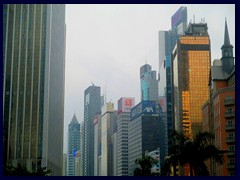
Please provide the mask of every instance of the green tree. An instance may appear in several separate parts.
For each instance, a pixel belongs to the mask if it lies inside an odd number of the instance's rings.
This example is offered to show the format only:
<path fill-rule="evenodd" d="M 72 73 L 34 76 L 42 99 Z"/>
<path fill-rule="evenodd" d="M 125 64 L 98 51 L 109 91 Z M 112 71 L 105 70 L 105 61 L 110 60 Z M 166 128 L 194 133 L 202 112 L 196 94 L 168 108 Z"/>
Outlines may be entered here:
<path fill-rule="evenodd" d="M 157 160 L 150 156 L 146 155 L 142 156 L 144 157 L 135 160 L 135 163 L 139 165 L 139 168 L 136 168 L 134 171 L 134 176 L 153 176 L 158 174 L 155 173 L 151 173 L 151 168 L 158 163 L 158 160 Z"/>
<path fill-rule="evenodd" d="M 50 170 L 47 170 L 45 166 L 44 168 L 41 167 L 34 171 L 31 171 L 27 169 L 26 165 L 21 165 L 19 162 L 16 167 L 12 165 L 8 165 L 4 167 L 3 175 L 6 176 L 48 176 L 50 174 Z"/>
<path fill-rule="evenodd" d="M 192 139 L 187 136 L 181 132 L 176 132 L 176 130 L 173 134 L 173 145 L 171 151 L 170 149 L 170 154 L 169 158 L 165 163 L 165 167 L 170 164 L 173 166 L 174 171 L 174 175 L 176 175 L 176 165 L 178 164 L 182 166 L 188 164 L 190 168 L 190 176 L 205 176 L 209 175 L 209 172 L 204 162 L 209 159 L 213 158 L 217 164 L 223 164 L 224 160 L 223 155 L 225 151 L 220 150 L 217 148 L 212 144 L 214 137 L 213 135 L 208 132 L 200 132 Z M 163 174 L 168 174 L 167 172 L 163 172 Z"/>

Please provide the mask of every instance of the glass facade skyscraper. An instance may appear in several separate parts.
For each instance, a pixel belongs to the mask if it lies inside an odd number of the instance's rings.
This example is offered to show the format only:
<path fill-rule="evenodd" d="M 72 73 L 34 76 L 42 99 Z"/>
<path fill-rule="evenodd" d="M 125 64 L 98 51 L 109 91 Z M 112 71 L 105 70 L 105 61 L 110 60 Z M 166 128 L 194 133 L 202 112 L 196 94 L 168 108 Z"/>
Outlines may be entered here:
<path fill-rule="evenodd" d="M 171 55 L 179 36 L 184 34 L 187 28 L 187 7 L 180 7 L 173 15 L 171 18 L 171 29 L 168 31 L 159 31 L 159 72 L 160 70 L 159 76 L 160 74 L 159 81 L 159 95 L 162 96 L 166 96 L 167 106 L 167 112 L 168 144 L 168 148 L 170 148 L 172 144 L 172 142 L 170 139 L 171 136 L 174 128 L 173 118 L 174 118 L 173 108 L 172 85 L 172 73 L 173 75 L 172 66 L 172 62 Z"/>
<path fill-rule="evenodd" d="M 95 115 L 100 114 L 101 112 L 101 104 L 100 87 L 93 85 L 92 85 L 85 90 L 84 95 L 84 131 L 83 150 L 83 175 L 86 176 L 93 176 L 94 174 L 94 119 Z"/>
<path fill-rule="evenodd" d="M 68 126 L 68 166 L 67 175 L 70 176 L 75 176 L 77 171 L 75 165 L 75 161 L 78 157 L 79 159 L 80 141 L 80 124 L 79 124 L 75 115 L 74 113 L 74 115 L 71 122 Z"/>
<path fill-rule="evenodd" d="M 152 69 L 150 65 L 149 64 L 145 64 L 140 68 L 140 72 L 141 90 L 141 98 L 142 100 L 146 100 L 157 101 L 158 99 L 158 82 L 156 78 L 156 71 L 152 71 Z"/>
<path fill-rule="evenodd" d="M 209 36 L 207 30 L 207 23 L 192 24 L 190 23 L 185 35 L 182 35 L 178 41 L 173 52 L 173 81 L 174 103 L 175 125 L 175 130 L 180 130 L 192 136 L 201 131 L 202 120 L 202 116 L 201 107 L 206 101 L 209 97 L 209 73 L 211 60 L 210 57 L 210 41 Z"/>
<path fill-rule="evenodd" d="M 16 165 L 17 163 L 26 164 L 29 169 L 36 169 L 41 166 L 51 170 L 51 175 L 62 175 L 63 153 L 63 138 L 64 96 L 65 52 L 65 5 L 37 4 L 3 4 L 3 65 L 4 69 L 3 74 L 4 78 L 3 85 L 3 101 L 4 133 L 3 137 L 4 151 L 3 149 L 4 164 L 11 164 Z"/>

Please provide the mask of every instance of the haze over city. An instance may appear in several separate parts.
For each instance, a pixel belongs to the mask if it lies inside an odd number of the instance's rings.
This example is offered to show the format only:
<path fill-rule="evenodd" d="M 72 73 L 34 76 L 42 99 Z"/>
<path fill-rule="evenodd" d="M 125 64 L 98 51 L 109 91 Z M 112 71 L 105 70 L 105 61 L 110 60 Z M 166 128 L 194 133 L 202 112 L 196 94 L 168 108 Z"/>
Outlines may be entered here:
<path fill-rule="evenodd" d="M 146 63 L 150 64 L 153 70 L 159 71 L 158 31 L 171 29 L 171 17 L 177 10 L 180 6 L 187 6 L 188 22 L 205 22 L 208 26 L 208 31 L 211 42 L 211 60 L 217 59 L 221 58 L 221 48 L 224 38 L 224 28 L 225 18 L 227 19 L 229 33 L 231 44 L 235 47 L 235 4 L 136 4 L 122 4 L 118 5 L 92 4 L 66 4 L 66 51 L 65 74 L 65 95 L 64 130 L 64 152 L 66 152 L 67 134 L 67 128 L 75 112 L 78 122 L 83 122 L 84 89 L 93 84 L 100 86 L 102 95 L 106 93 L 107 101 L 113 102 L 116 110 L 118 100 L 122 97 L 135 97 L 135 104 L 140 103 L 140 79 L 139 75 L 140 67 Z"/>
<path fill-rule="evenodd" d="M 3 176 L 233 176 L 237 174 L 236 136 L 235 59 L 235 4 L 3 4 L 3 170 Z"/>

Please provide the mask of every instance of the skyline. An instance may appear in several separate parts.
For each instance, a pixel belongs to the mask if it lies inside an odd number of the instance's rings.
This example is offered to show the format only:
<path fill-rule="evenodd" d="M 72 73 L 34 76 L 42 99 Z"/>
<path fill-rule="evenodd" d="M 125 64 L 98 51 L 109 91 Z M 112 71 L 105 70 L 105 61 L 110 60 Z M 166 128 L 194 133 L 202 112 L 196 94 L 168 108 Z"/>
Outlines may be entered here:
<path fill-rule="evenodd" d="M 202 5 L 190 5 L 186 4 L 168 5 L 163 4 L 145 5 L 140 5 L 136 4 L 132 5 L 89 5 L 84 4 L 80 5 L 66 5 L 66 47 L 65 80 L 65 104 L 64 127 L 64 152 L 66 152 L 66 144 L 67 128 L 75 112 L 79 122 L 83 122 L 83 106 L 84 90 L 91 86 L 91 83 L 101 87 L 101 95 L 107 91 L 107 102 L 110 101 L 114 103 L 114 108 L 117 109 L 117 101 L 122 97 L 135 97 L 135 105 L 140 102 L 140 77 L 139 75 L 140 67 L 146 63 L 150 64 L 153 70 L 159 71 L 158 62 L 158 31 L 164 30 L 168 31 L 170 29 L 171 17 L 181 6 L 186 6 L 188 13 L 188 23 L 195 15 L 195 22 L 198 23 L 203 17 L 208 26 L 208 30 L 211 42 L 211 61 L 221 58 L 221 49 L 224 39 L 224 28 L 225 18 L 227 18 L 228 27 L 231 43 L 234 47 L 234 57 L 235 55 L 235 5 L 212 4 Z M 211 9 L 208 12 L 207 8 Z"/>

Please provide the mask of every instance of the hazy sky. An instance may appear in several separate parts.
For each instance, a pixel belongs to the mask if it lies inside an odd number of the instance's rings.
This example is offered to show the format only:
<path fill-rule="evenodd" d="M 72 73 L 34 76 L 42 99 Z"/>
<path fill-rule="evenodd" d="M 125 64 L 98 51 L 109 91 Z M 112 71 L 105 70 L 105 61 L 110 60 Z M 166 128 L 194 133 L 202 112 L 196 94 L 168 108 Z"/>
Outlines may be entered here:
<path fill-rule="evenodd" d="M 158 31 L 163 30 L 168 31 L 171 27 L 171 16 L 178 10 L 180 6 L 186 6 L 188 14 L 188 23 L 195 17 L 195 23 L 199 22 L 203 17 L 208 25 L 208 30 L 211 41 L 211 55 L 212 61 L 221 57 L 221 49 L 224 39 L 225 16 L 227 20 L 231 44 L 234 46 L 235 53 L 235 4 L 195 4 L 191 5 L 187 4 L 177 4 L 173 5 L 163 4 L 136 4 L 106 5 L 102 4 L 96 5 L 88 4 L 68 4 L 66 7 L 66 52 L 65 75 L 65 90 L 64 149 L 66 153 L 67 135 L 68 126 L 75 112 L 79 122 L 83 121 L 84 90 L 89 87 L 92 83 L 101 87 L 101 94 L 104 94 L 106 89 L 107 101 L 113 102 L 116 110 L 118 100 L 122 97 L 134 97 L 136 105 L 140 100 L 140 83 L 139 72 L 140 67 L 146 63 L 152 65 L 152 69 L 158 71 L 159 67 L 158 46 Z"/>

